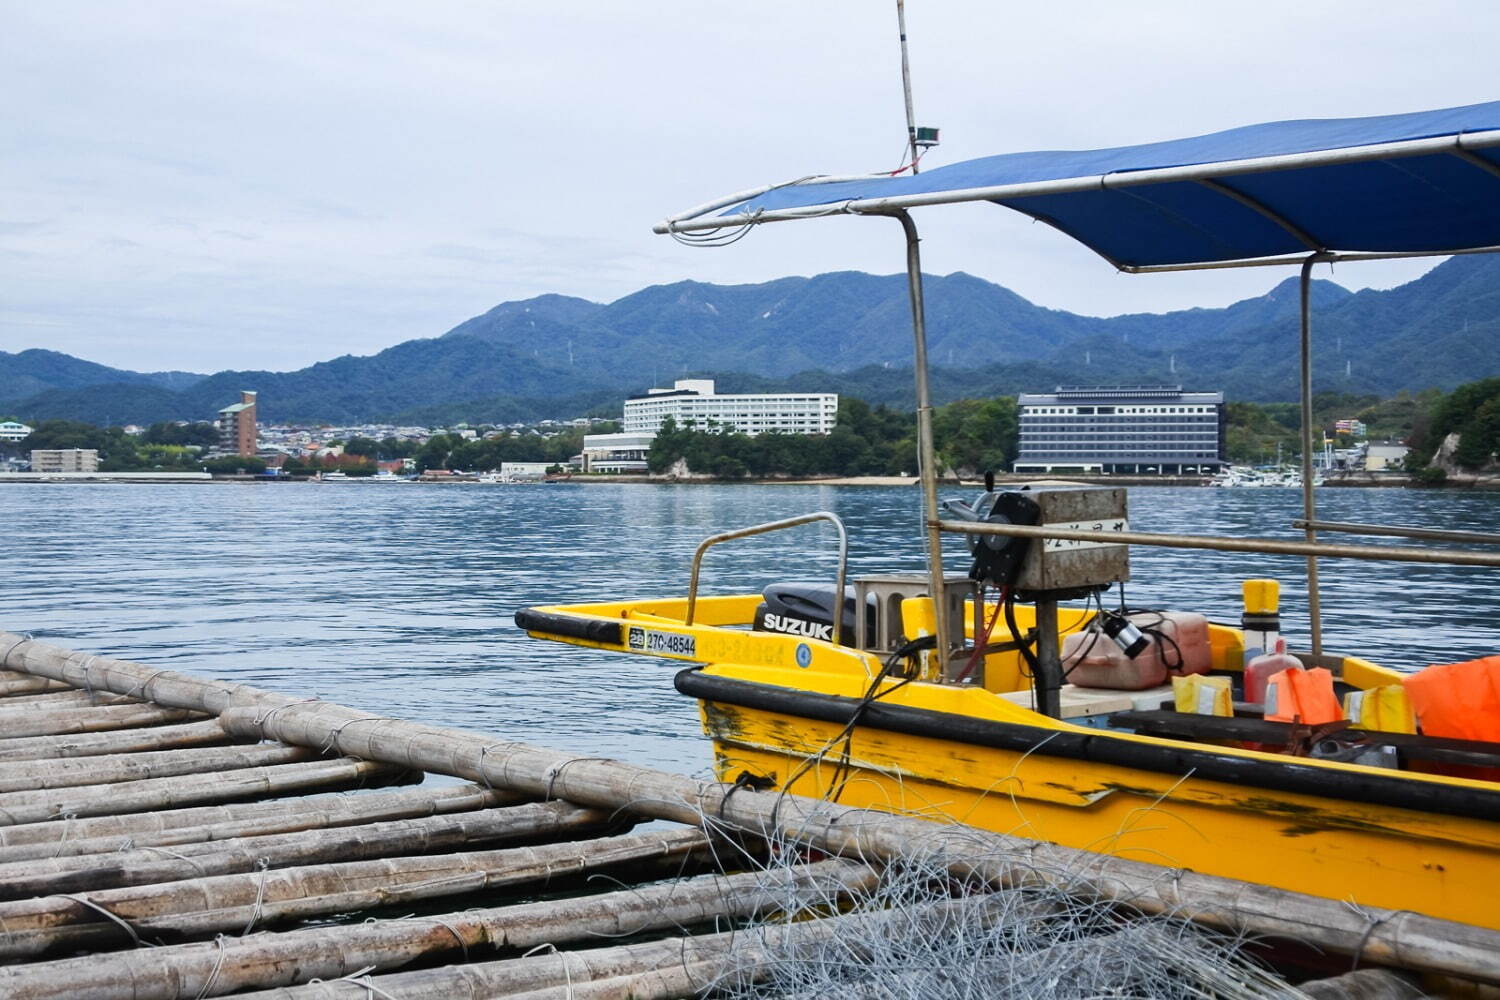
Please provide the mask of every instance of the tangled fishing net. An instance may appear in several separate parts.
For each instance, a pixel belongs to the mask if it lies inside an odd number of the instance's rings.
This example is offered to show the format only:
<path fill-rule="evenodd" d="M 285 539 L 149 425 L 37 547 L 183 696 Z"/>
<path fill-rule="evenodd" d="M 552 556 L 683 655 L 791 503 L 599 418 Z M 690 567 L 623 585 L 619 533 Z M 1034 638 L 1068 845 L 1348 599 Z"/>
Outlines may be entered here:
<path fill-rule="evenodd" d="M 822 1000 L 895 1000 L 1047 998 L 1216 998 L 1257 1000 L 1306 996 L 1245 954 L 1243 942 L 1172 917 L 1125 912 L 1118 904 L 1089 901 L 1086 892 L 1070 892 L 1068 873 L 1052 872 L 1022 888 L 998 888 L 954 877 L 950 859 L 912 855 L 883 867 L 878 887 L 851 900 L 833 893 L 814 904 L 788 890 L 783 912 L 740 932 L 727 962 L 706 993 L 741 1000 Z M 798 863 L 803 854 L 781 844 L 772 867 Z"/>

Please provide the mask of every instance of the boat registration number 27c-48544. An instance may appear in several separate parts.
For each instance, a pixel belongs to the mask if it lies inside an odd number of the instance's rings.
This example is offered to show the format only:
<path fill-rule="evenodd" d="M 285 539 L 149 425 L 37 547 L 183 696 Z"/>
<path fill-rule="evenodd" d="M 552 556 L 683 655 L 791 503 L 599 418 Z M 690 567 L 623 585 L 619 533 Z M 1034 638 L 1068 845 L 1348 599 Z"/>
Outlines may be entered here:
<path fill-rule="evenodd" d="M 628 630 L 627 643 L 629 649 L 651 653 L 663 653 L 690 657 L 696 655 L 696 638 L 691 636 L 631 626 Z"/>

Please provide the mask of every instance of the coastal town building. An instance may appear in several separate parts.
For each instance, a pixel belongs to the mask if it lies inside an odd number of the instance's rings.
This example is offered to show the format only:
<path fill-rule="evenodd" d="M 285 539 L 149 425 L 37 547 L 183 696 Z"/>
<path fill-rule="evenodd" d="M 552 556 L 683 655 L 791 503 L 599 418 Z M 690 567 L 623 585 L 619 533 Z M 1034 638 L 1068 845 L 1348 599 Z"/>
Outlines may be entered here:
<path fill-rule="evenodd" d="M 644 474 L 648 471 L 647 456 L 655 433 L 619 432 L 584 436 L 582 453 L 579 462 L 584 473 L 618 474 Z"/>
<path fill-rule="evenodd" d="M 622 432 L 654 435 L 669 416 L 679 428 L 691 426 L 701 430 L 715 429 L 752 435 L 773 431 L 801 434 L 826 434 L 832 431 L 837 418 L 838 395 L 829 393 L 717 394 L 713 380 L 701 379 L 676 380 L 672 389 L 655 388 L 625 401 Z"/>
<path fill-rule="evenodd" d="M 1181 386 L 1162 385 L 1152 386 L 1125 385 L 1080 387 L 1060 386 L 1052 393 L 1019 395 L 1017 403 L 1020 429 L 1018 457 L 1013 466 L 1016 473 L 1090 472 L 1128 474 L 1198 474 L 1216 471 L 1225 464 L 1223 393 L 1213 392 L 1184 392 Z"/>
<path fill-rule="evenodd" d="M 1368 472 L 1387 471 L 1403 468 L 1406 457 L 1411 449 L 1403 444 L 1386 442 L 1384 443 L 1372 443 L 1367 446 L 1364 458 L 1364 470 Z"/>
<path fill-rule="evenodd" d="M 218 411 L 217 425 L 219 434 L 219 447 L 221 451 L 247 457 L 257 455 L 256 391 L 242 391 L 240 401 Z"/>
<path fill-rule="evenodd" d="M 30 451 L 31 472 L 45 474 L 58 473 L 97 472 L 99 463 L 97 449 L 39 449 Z"/>
<path fill-rule="evenodd" d="M 518 481 L 543 478 L 554 463 L 544 462 L 513 462 L 501 462 L 497 473 L 503 480 L 512 481 Z"/>
<path fill-rule="evenodd" d="M 1336 433 L 1349 435 L 1355 438 L 1364 438 L 1367 434 L 1367 425 L 1359 419 L 1338 419 L 1334 425 Z"/>
<path fill-rule="evenodd" d="M 33 427 L 14 421 L 0 422 L 0 441 L 18 442 L 29 436 L 33 431 Z"/>

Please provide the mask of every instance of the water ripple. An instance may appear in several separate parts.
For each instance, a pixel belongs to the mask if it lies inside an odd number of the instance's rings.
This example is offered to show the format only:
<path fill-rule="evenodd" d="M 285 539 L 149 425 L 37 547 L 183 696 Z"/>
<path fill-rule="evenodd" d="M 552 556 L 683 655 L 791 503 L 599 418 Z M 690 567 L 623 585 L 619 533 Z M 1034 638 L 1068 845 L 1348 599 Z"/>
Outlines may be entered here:
<path fill-rule="evenodd" d="M 708 764 L 695 706 L 671 689 L 675 664 L 533 641 L 513 627 L 512 614 L 527 605 L 684 593 L 691 554 L 702 537 L 724 529 L 820 509 L 835 510 L 849 525 L 852 572 L 917 571 L 922 567 L 918 494 L 914 488 L 698 486 L 378 487 L 363 485 L 67 485 L 16 486 L 0 490 L 0 522 L 9 526 L 0 567 L 1 626 L 70 646 L 334 700 L 405 718 L 482 729 L 507 737 L 698 773 Z M 1486 569 L 1322 561 L 1326 645 L 1407 668 L 1495 653 L 1499 598 Z M 1251 575 L 1281 579 L 1287 632 L 1306 634 L 1303 559 L 1139 548 L 1132 552 L 1131 604 L 1195 608 L 1220 621 L 1238 619 L 1240 580 Z M 1136 488 L 1131 491 L 1131 525 L 1142 530 L 1300 537 L 1289 525 L 1302 509 L 1296 491 Z M 748 591 L 780 578 L 832 578 L 836 552 L 831 528 L 810 526 L 713 550 L 704 564 L 704 593 Z M 1351 489 L 1320 492 L 1322 518 L 1495 530 L 1500 494 Z M 956 566 L 964 564 L 959 539 L 947 548 Z"/>

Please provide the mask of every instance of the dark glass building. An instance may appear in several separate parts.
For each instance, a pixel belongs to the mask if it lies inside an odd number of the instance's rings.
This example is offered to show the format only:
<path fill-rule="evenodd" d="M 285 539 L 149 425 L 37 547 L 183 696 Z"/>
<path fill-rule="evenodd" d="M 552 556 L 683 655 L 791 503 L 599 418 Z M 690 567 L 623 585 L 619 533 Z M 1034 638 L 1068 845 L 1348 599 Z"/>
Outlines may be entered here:
<path fill-rule="evenodd" d="M 1138 474 L 1203 474 L 1216 472 L 1225 462 L 1223 393 L 1213 392 L 1184 392 L 1181 386 L 1060 386 L 1052 393 L 1019 395 L 1018 404 L 1020 431 L 1019 454 L 1013 469 L 1019 473 L 1091 472 Z"/>

